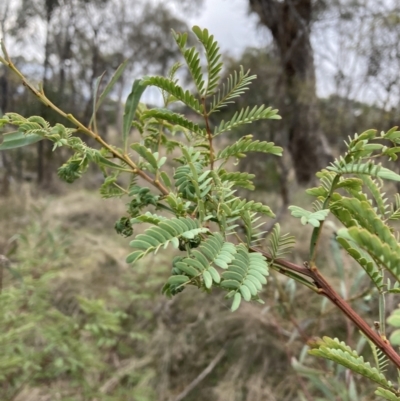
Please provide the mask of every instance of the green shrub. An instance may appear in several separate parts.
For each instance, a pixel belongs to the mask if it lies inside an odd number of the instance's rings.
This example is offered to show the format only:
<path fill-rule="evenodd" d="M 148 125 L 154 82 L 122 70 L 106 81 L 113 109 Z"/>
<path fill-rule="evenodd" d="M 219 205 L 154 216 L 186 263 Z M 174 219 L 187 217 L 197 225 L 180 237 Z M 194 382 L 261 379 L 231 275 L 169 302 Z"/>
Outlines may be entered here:
<path fill-rule="evenodd" d="M 146 223 L 151 227 L 131 240 L 132 251 L 127 257 L 127 262 L 134 264 L 151 253 L 156 253 L 170 246 L 182 252 L 170 262 L 171 273 L 162 290 L 169 297 L 177 296 L 190 285 L 208 293 L 214 289 L 224 293 L 234 312 L 244 302 L 263 302 L 260 296 L 271 270 L 285 275 L 331 301 L 366 337 L 376 358 L 370 363 L 343 342 L 326 336 L 309 341 L 309 354 L 332 361 L 369 379 L 377 386 L 376 395 L 388 400 L 400 400 L 400 390 L 385 375 L 387 363 L 400 369 L 400 357 L 387 339 L 385 298 L 391 293 L 399 293 L 400 271 L 400 246 L 393 222 L 400 217 L 400 197 L 396 195 L 393 205 L 389 203 L 382 189 L 383 181 L 400 181 L 400 175 L 377 161 L 383 159 L 396 160 L 399 151 L 400 133 L 396 128 L 380 133 L 375 130 L 369 130 L 348 139 L 346 153 L 317 175 L 320 185 L 307 191 L 315 200 L 312 211 L 295 206 L 290 207 L 293 216 L 313 227 L 308 260 L 301 266 L 282 258 L 295 243 L 292 237 L 280 234 L 280 226 L 276 224 L 265 245 L 264 218 L 274 218 L 274 213 L 268 205 L 240 198 L 237 193 L 238 188 L 254 189 L 251 175 L 228 169 L 228 161 L 244 158 L 250 151 L 280 156 L 283 150 L 270 142 L 254 141 L 251 135 L 244 136 L 217 152 L 215 138 L 259 119 L 279 119 L 277 111 L 263 105 L 244 109 L 234 114 L 231 119 L 211 127 L 210 117 L 240 96 L 256 77 L 241 68 L 220 84 L 222 65 L 218 45 L 207 30 L 194 27 L 193 32 L 204 49 L 206 65 L 203 73 L 200 54 L 196 47 L 187 48 L 187 34 L 172 33 L 193 79 L 194 94 L 180 85 L 175 75 L 181 64 L 175 64 L 168 77 L 145 77 L 135 81 L 126 102 L 120 143 L 108 144 L 96 131 L 96 113 L 123 69 L 119 68 L 111 81 L 103 89 L 97 79 L 92 121 L 86 126 L 50 102 L 43 91 L 32 86 L 14 65 L 5 51 L 0 61 L 12 70 L 39 100 L 56 111 L 71 123 L 71 128 L 58 123 L 52 127 L 40 116 L 23 117 L 15 113 L 7 113 L 0 120 L 0 126 L 10 125 L 16 127 L 16 131 L 4 134 L 1 150 L 24 146 L 46 139 L 54 142 L 54 149 L 63 146 L 72 150 L 72 157 L 58 169 L 58 177 L 70 183 L 81 177 L 91 163 L 97 164 L 105 176 L 100 192 L 104 198 L 128 196 L 130 200 L 126 213 L 116 224 L 117 231 L 125 236 L 134 235 L 136 226 Z M 373 328 L 334 289 L 321 273 L 317 261 L 321 231 L 329 215 L 343 227 L 337 230 L 337 241 L 358 264 L 370 281 L 379 304 L 379 315 Z M 44 338 L 59 325 L 68 332 L 65 353 L 61 355 L 45 345 L 42 356 L 27 360 L 26 375 L 40 375 L 38 358 L 44 358 L 54 365 L 53 372 L 73 372 L 91 367 L 93 354 L 81 353 L 74 326 L 60 314 L 54 313 L 52 324 L 41 322 Z M 81 309 L 89 317 L 84 327 L 95 339 L 98 347 L 114 345 L 124 314 L 108 311 L 103 303 L 81 299 Z M 147 86 L 160 88 L 165 107 L 149 109 L 139 102 Z M 20 367 L 24 352 L 14 352 L 12 346 L 4 371 L 11 376 Z M 4 309 L 3 316 L 11 334 L 33 330 L 31 321 L 16 324 Z M 203 122 L 192 121 L 176 111 L 180 102 Z M 78 132 L 96 140 L 100 148 L 89 147 L 79 136 Z M 173 151 L 176 156 L 173 173 L 167 166 L 167 157 Z M 22 307 L 27 295 L 17 288 L 16 302 Z M 138 130 L 140 142 L 132 142 L 132 128 Z M 74 354 L 88 355 L 88 360 L 75 359 Z M 10 303 L 11 291 L 2 295 Z M 395 313 L 388 322 L 396 325 Z"/>

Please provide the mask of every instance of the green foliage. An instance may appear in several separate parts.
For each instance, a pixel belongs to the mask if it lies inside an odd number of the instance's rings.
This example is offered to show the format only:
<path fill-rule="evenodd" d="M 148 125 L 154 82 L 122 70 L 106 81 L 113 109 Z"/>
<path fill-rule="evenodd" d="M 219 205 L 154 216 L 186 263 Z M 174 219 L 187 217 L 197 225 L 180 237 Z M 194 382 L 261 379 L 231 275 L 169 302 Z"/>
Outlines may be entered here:
<path fill-rule="evenodd" d="M 179 241 L 191 240 L 200 234 L 208 232 L 207 227 L 201 227 L 198 221 L 187 218 L 175 218 L 159 222 L 157 226 L 147 229 L 145 234 L 139 234 L 130 244 L 131 247 L 140 249 L 140 251 L 136 251 L 127 256 L 127 263 L 132 263 L 152 252 L 156 253 L 162 245 L 164 249 L 171 243 L 177 250 L 179 247 Z"/>
<path fill-rule="evenodd" d="M 38 98 L 69 121 L 73 128 L 58 124 L 52 126 L 42 118 L 35 116 L 27 118 L 9 112 L 0 121 L 0 127 L 7 125 L 17 127 L 16 131 L 5 134 L 0 150 L 11 149 L 46 139 L 54 143 L 53 149 L 63 146 L 71 150 L 73 155 L 57 170 L 59 177 L 70 183 L 81 177 L 92 163 L 97 165 L 105 177 L 99 193 L 105 198 L 128 197 L 127 215 L 120 218 L 115 225 L 116 231 L 124 236 L 134 235 L 133 227 L 138 224 L 150 224 L 149 228 L 134 237 L 130 244 L 134 250 L 125 260 L 137 267 L 140 260 L 172 245 L 177 255 L 169 264 L 171 275 L 163 281 L 163 293 L 170 297 L 179 295 L 189 284 L 208 293 L 214 289 L 225 293 L 233 311 L 239 308 L 242 302 L 261 301 L 260 296 L 266 284 L 270 269 L 280 272 L 331 300 L 360 327 L 359 317 L 322 277 L 317 268 L 317 251 L 323 226 L 328 219 L 335 218 L 343 228 L 336 230 L 336 265 L 340 264 L 338 243 L 356 261 L 375 288 L 378 299 L 380 337 L 372 335 L 368 325 L 361 326 L 368 335 L 376 368 L 344 343 L 327 337 L 313 342 L 310 354 L 330 360 L 367 378 L 381 387 L 375 393 L 386 399 L 398 399 L 398 391 L 386 376 L 386 356 L 400 368 L 400 363 L 393 354 L 387 351 L 385 325 L 385 295 L 400 292 L 400 245 L 392 221 L 400 217 L 400 197 L 396 196 L 390 212 L 383 188 L 384 180 L 400 182 L 400 176 L 384 164 L 384 159 L 395 160 L 400 149 L 400 132 L 395 128 L 378 135 L 374 129 L 348 139 L 346 154 L 317 174 L 321 184 L 307 192 L 316 198 L 312 212 L 297 206 L 290 206 L 291 214 L 313 227 L 308 261 L 302 267 L 281 259 L 294 245 L 293 237 L 281 234 L 279 223 L 275 225 L 269 237 L 269 253 L 255 247 L 265 236 L 265 219 L 276 217 L 270 207 L 261 202 L 249 201 L 238 195 L 236 187 L 254 189 L 252 174 L 225 170 L 230 158 L 242 159 L 251 151 L 280 156 L 283 149 L 271 142 L 254 140 L 252 135 L 245 135 L 220 150 L 215 149 L 215 137 L 243 127 L 255 121 L 280 118 L 275 110 L 264 105 L 243 108 L 230 118 L 213 126 L 210 116 L 231 103 L 247 90 L 255 77 L 241 67 L 220 84 L 222 65 L 218 45 L 206 29 L 194 27 L 193 32 L 204 48 L 206 63 L 204 72 L 198 47 L 187 47 L 188 34 L 172 33 L 192 78 L 194 91 L 184 88 L 174 76 L 181 64 L 175 64 L 167 77 L 149 76 L 134 81 L 131 92 L 126 101 L 119 143 L 110 145 L 96 131 L 96 113 L 100 103 L 112 88 L 124 67 L 118 70 L 93 106 L 93 130 L 59 109 L 27 82 L 7 57 L 2 61 L 16 73 Z M 102 301 L 79 298 L 79 306 L 86 319 L 78 330 L 85 330 L 99 348 L 116 346 L 116 339 L 126 316 L 122 311 L 110 311 Z M 83 367 L 92 366 L 90 355 L 80 355 L 79 336 L 72 321 L 52 310 L 49 315 L 57 322 L 58 336 L 64 329 L 67 333 L 66 349 L 73 348 L 73 360 L 60 356 L 58 351 L 48 356 L 53 347 L 44 350 L 55 372 L 81 374 Z M 9 354 L 3 367 L 4 378 L 20 375 L 22 360 L 12 343 L 13 338 L 43 328 L 41 341 L 46 342 L 47 318 L 34 319 L 35 328 L 26 320 L 17 321 L 4 311 L 4 324 L 11 328 L 11 335 L 3 335 Z M 162 91 L 165 107 L 149 109 L 139 101 L 147 86 L 154 86 Z M 193 121 L 169 107 L 178 101 L 198 115 Z M 40 364 L 34 359 L 27 369 L 30 375 L 40 375 Z M 78 135 L 85 134 L 99 143 L 100 149 L 88 146 Z M 398 310 L 387 321 L 398 328 Z M 2 296 L 6 305 L 11 302 L 10 293 Z M 391 338 L 395 344 L 399 336 L 396 329 Z M 133 127 L 137 132 L 135 142 L 130 134 Z M 173 151 L 175 158 L 168 161 L 167 154 Z M 18 303 L 27 294 L 18 292 Z M 96 96 L 100 83 L 100 77 L 95 88 Z M 343 271 L 339 276 L 344 283 Z M 282 290 L 277 282 L 278 292 Z"/>
<path fill-rule="evenodd" d="M 54 296 L 51 290 L 54 280 L 58 278 L 67 260 L 69 240 L 64 233 L 48 229 L 44 224 L 39 225 L 29 225 L 17 238 L 19 248 L 16 256 L 21 262 L 18 267 L 20 278 L 15 285 L 3 288 L 0 297 L 0 326 L 8 329 L 0 333 L 0 364 L 1 368 L 0 383 L 2 399 L 10 399 L 28 380 L 31 386 L 46 382 L 68 378 L 81 391 L 85 391 L 85 373 L 96 368 L 102 369 L 104 365 L 101 352 L 96 346 L 95 342 L 83 342 L 82 338 L 89 335 L 78 319 L 68 316 L 54 306 Z M 113 316 L 115 323 L 119 318 L 108 310 L 109 316 Z M 105 339 L 99 332 L 98 339 L 101 343 Z M 103 321 L 104 329 L 108 329 L 107 323 Z"/>
<path fill-rule="evenodd" d="M 210 107 L 209 114 L 219 110 L 229 104 L 234 103 L 233 99 L 237 98 L 244 93 L 249 89 L 249 84 L 257 77 L 254 75 L 250 75 L 250 70 L 245 73 L 243 67 L 240 67 L 239 72 L 235 71 L 234 73 L 229 75 L 225 83 L 222 84 L 222 88 L 218 89 L 211 102 Z"/>
<path fill-rule="evenodd" d="M 231 309 L 236 310 L 239 306 L 242 299 L 249 301 L 252 299 L 262 302 L 258 296 L 258 294 L 262 289 L 262 285 L 265 285 L 267 281 L 265 277 L 269 274 L 268 269 L 268 265 L 264 257 L 257 253 L 248 253 L 247 249 L 243 245 L 239 245 L 233 261 L 228 266 L 226 271 L 222 273 L 221 277 L 222 277 L 221 287 L 230 291 L 226 296 L 234 298 Z"/>
<path fill-rule="evenodd" d="M 377 347 L 371 340 L 367 339 L 369 345 L 371 349 L 375 364 L 375 366 L 380 373 L 385 373 L 387 369 L 389 363 L 385 354 L 379 349 Z"/>
<path fill-rule="evenodd" d="M 123 148 L 126 149 L 127 147 L 128 135 L 131 129 L 132 125 L 132 121 L 135 115 L 137 108 L 139 104 L 140 98 L 146 88 L 146 83 L 143 82 L 143 80 L 135 80 L 133 84 L 132 89 L 127 99 L 124 112 L 123 121 L 123 134 L 122 132 L 123 140 Z"/>
<path fill-rule="evenodd" d="M 194 26 L 193 29 L 194 34 L 195 34 L 204 47 L 207 61 L 207 84 L 204 91 L 199 91 L 200 94 L 207 96 L 213 94 L 219 83 L 220 77 L 220 73 L 222 69 L 223 63 L 219 60 L 221 60 L 221 56 L 218 44 L 214 39 L 213 35 L 209 35 L 208 30 L 199 28 L 198 26 Z"/>
<path fill-rule="evenodd" d="M 162 90 L 175 97 L 175 99 L 180 101 L 197 113 L 202 115 L 203 109 L 198 100 L 191 94 L 189 90 L 184 91 L 178 84 L 171 80 L 163 77 L 144 77 L 142 80 L 143 85 L 149 86 L 150 85 L 157 87 Z"/>
<path fill-rule="evenodd" d="M 374 260 L 370 255 L 357 245 L 357 244 L 348 233 L 347 229 L 342 229 L 338 231 L 338 235 L 337 240 L 340 244 L 363 268 L 379 291 L 383 288 L 383 276 L 381 271 L 376 264 Z"/>
<path fill-rule="evenodd" d="M 376 165 L 372 160 L 367 163 L 345 163 L 342 161 L 337 161 L 330 167 L 327 169 L 339 174 L 361 174 L 379 178 L 384 179 L 396 181 L 400 181 L 400 176 L 396 173 L 380 165 Z"/>
<path fill-rule="evenodd" d="M 281 258 L 285 255 L 291 252 L 295 244 L 295 238 L 288 234 L 281 234 L 280 224 L 276 223 L 273 228 L 273 229 L 269 238 L 269 250 L 271 255 L 271 259 L 274 260 Z"/>
<path fill-rule="evenodd" d="M 290 206 L 289 209 L 291 212 L 292 216 L 296 217 L 301 219 L 301 223 L 304 225 L 308 223 L 309 224 L 315 227 L 319 227 L 321 221 L 324 221 L 329 213 L 329 209 L 320 210 L 313 212 L 308 211 L 300 207 L 294 206 Z"/>
<path fill-rule="evenodd" d="M 188 120 L 181 114 L 175 113 L 170 110 L 166 109 L 158 109 L 156 108 L 143 112 L 142 116 L 145 120 L 152 118 L 159 120 L 167 121 L 176 128 L 181 127 L 197 135 L 204 136 L 206 131 L 198 125 Z"/>
<path fill-rule="evenodd" d="M 233 144 L 228 146 L 217 154 L 217 159 L 222 159 L 226 160 L 230 157 L 241 158 L 245 157 L 247 152 L 255 152 L 270 153 L 278 156 L 282 156 L 282 148 L 274 145 L 272 142 L 261 142 L 257 140 L 253 142 L 251 134 L 241 138 Z"/>
<path fill-rule="evenodd" d="M 239 127 L 244 124 L 248 124 L 261 119 L 280 119 L 281 117 L 277 114 L 278 110 L 274 110 L 270 107 L 265 109 L 265 105 L 258 107 L 256 106 L 251 109 L 248 106 L 247 108 L 235 113 L 231 120 L 227 122 L 222 121 L 219 126 L 215 128 L 214 133 L 214 137 L 224 132 L 230 131 L 235 128 Z M 262 151 L 261 149 L 257 151 Z"/>
<path fill-rule="evenodd" d="M 384 375 L 376 368 L 371 366 L 369 362 L 365 362 L 363 357 L 358 355 L 358 353 L 342 342 L 337 339 L 332 339 L 328 337 L 323 338 L 310 344 L 312 348 L 309 352 L 312 355 L 328 359 L 348 368 L 357 373 L 368 378 L 381 386 L 389 390 L 394 388 L 392 383 L 386 379 Z"/>
<path fill-rule="evenodd" d="M 393 345 L 400 346 L 400 309 L 395 309 L 392 313 L 388 318 L 387 320 L 388 324 L 394 327 L 396 329 L 391 333 L 390 337 L 390 340 Z"/>
<path fill-rule="evenodd" d="M 393 392 L 389 390 L 379 387 L 378 388 L 375 392 L 375 395 L 382 397 L 384 399 L 391 401 L 399 401 L 400 399 L 400 397 Z"/>

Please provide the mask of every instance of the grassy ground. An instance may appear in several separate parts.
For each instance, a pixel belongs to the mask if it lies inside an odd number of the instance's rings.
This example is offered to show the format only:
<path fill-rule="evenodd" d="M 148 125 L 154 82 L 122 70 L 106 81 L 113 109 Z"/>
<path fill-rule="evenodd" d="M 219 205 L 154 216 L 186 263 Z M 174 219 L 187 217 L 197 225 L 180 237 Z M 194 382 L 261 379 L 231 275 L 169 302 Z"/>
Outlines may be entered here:
<path fill-rule="evenodd" d="M 20 188 L 7 198 L 0 198 L 0 253 L 9 257 L 12 269 L 4 272 L 2 295 L 16 316 L 14 320 L 0 320 L 0 332 L 16 333 L 12 339 L 8 338 L 9 359 L 0 356 L 0 372 L 3 365 L 5 374 L 0 374 L 0 399 L 17 401 L 76 400 L 141 400 L 231 401 L 308 400 L 340 400 L 339 388 L 331 385 L 336 378 L 344 378 L 344 373 L 313 359 L 312 367 L 320 369 L 316 375 L 298 375 L 290 363 L 300 358 L 305 341 L 313 335 L 336 335 L 356 345 L 353 340 L 354 329 L 347 327 L 343 318 L 317 297 L 281 277 L 272 276 L 264 296 L 266 305 L 245 304 L 235 313 L 230 313 L 229 304 L 218 294 L 207 295 L 190 288 L 169 301 L 160 294 L 163 281 L 169 275 L 171 252 L 149 257 L 133 268 L 123 262 L 129 251 L 129 240 L 118 236 L 113 229 L 114 222 L 125 212 L 124 202 L 117 200 L 102 200 L 95 192 L 62 188 L 59 196 L 32 196 L 31 187 L 27 185 Z M 306 260 L 310 231 L 287 216 L 282 221 L 283 228 L 300 238 L 291 260 L 301 263 Z M 323 272 L 335 278 L 336 265 L 330 250 L 332 228 L 327 228 L 323 234 L 319 261 Z M 27 335 L 19 335 L 18 318 L 40 322 L 36 327 L 24 329 Z M 292 194 L 293 203 L 307 207 L 310 201 L 296 189 Z M 355 282 L 350 262 L 343 259 L 349 284 Z M 361 396 L 352 400 L 370 400 L 365 386 Z M 11 302 L 7 292 L 14 288 L 20 290 Z M 22 349 L 27 356 L 14 362 Z M 362 281 L 353 292 L 358 293 L 364 288 Z M 369 313 L 370 307 L 363 301 L 359 304 Z M 66 342 L 70 348 L 63 354 L 60 350 Z M 278 204 L 278 200 L 270 193 L 271 204 Z M 68 353 L 73 354 L 74 361 L 68 360 Z M 26 366 L 28 360 L 35 368 Z M 350 285 L 342 291 L 350 292 Z M 310 363 L 306 356 L 302 362 Z"/>

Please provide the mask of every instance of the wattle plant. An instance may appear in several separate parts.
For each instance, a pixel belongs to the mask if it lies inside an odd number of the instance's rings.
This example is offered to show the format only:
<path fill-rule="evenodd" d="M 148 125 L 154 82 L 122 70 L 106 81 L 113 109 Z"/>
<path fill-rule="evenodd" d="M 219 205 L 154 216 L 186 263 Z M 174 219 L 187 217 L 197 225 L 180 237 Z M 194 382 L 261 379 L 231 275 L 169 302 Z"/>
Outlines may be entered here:
<path fill-rule="evenodd" d="M 109 144 L 97 131 L 96 114 L 102 103 L 125 68 L 126 62 L 117 70 L 108 84 L 102 85 L 100 77 L 96 82 L 92 119 L 87 126 L 52 103 L 42 89 L 32 86 L 12 62 L 3 45 L 4 57 L 0 59 L 40 101 L 68 120 L 72 128 L 59 124 L 52 126 L 40 116 L 23 117 L 15 113 L 6 113 L 0 120 L 0 127 L 16 127 L 14 132 L 4 132 L 0 151 L 28 145 L 46 139 L 54 142 L 54 149 L 63 146 L 71 149 L 73 153 L 69 160 L 58 169 L 58 177 L 70 183 L 81 177 L 91 163 L 98 165 L 105 177 L 99 191 L 103 197 L 129 197 L 127 214 L 115 224 L 116 231 L 126 236 L 134 235 L 127 261 L 134 265 L 138 260 L 167 248 L 174 248 L 182 252 L 171 260 L 171 273 L 162 290 L 168 296 L 175 296 L 190 285 L 208 292 L 215 288 L 224 293 L 234 311 L 244 302 L 263 302 L 259 295 L 265 286 L 271 269 L 301 283 L 317 294 L 327 298 L 349 318 L 369 341 L 376 361 L 371 364 L 340 340 L 327 337 L 310 341 L 310 354 L 331 360 L 373 381 L 379 386 L 375 394 L 386 400 L 400 400 L 400 389 L 385 376 L 385 368 L 389 362 L 400 370 L 400 357 L 386 337 L 386 312 L 385 299 L 388 294 L 400 292 L 400 243 L 392 222 L 400 218 L 400 198 L 397 194 L 392 205 L 386 199 L 383 190 L 383 181 L 400 181 L 398 174 L 376 162 L 378 157 L 396 161 L 400 146 L 400 132 L 396 128 L 380 133 L 371 129 L 348 139 L 346 154 L 318 174 L 320 186 L 306 191 L 316 198 L 311 212 L 296 206 L 289 207 L 293 216 L 314 227 L 310 242 L 309 259 L 301 266 L 282 258 L 294 245 L 294 237 L 281 234 L 279 224 L 275 224 L 265 241 L 266 233 L 261 231 L 266 219 L 275 217 L 270 207 L 262 203 L 244 199 L 237 195 L 237 188 L 254 189 L 252 174 L 231 170 L 229 161 L 246 157 L 249 152 L 260 152 L 280 156 L 283 149 L 270 142 L 253 140 L 250 134 L 217 151 L 215 145 L 216 137 L 227 136 L 237 127 L 263 119 L 280 119 L 277 111 L 263 105 L 244 109 L 234 114 L 230 120 L 211 125 L 211 114 L 216 119 L 220 110 L 236 100 L 249 86 L 256 77 L 242 68 L 221 81 L 222 64 L 218 44 L 205 28 L 194 27 L 193 32 L 203 49 L 206 62 L 205 68 L 201 62 L 202 58 L 197 48 L 187 46 L 187 34 L 172 32 L 193 81 L 192 90 L 184 89 L 175 77 L 181 63 L 174 64 L 168 77 L 145 77 L 135 80 L 125 105 L 120 144 Z M 379 316 L 374 328 L 361 318 L 320 273 L 316 261 L 321 228 L 329 215 L 344 227 L 337 231 L 337 241 L 358 264 L 372 283 L 379 305 Z M 148 86 L 158 87 L 162 92 L 164 107 L 148 108 L 139 100 Z M 77 133 L 87 135 L 101 145 L 96 148 L 88 146 Z M 145 223 L 152 225 L 144 233 L 134 236 L 135 225 Z M 191 120 L 178 112 L 183 106 L 198 118 Z M 399 327 L 396 310 L 388 322 Z M 141 137 L 138 142 L 133 142 L 133 130 Z M 395 330 L 394 343 L 399 345 L 398 334 Z M 167 158 L 173 151 L 173 162 Z"/>

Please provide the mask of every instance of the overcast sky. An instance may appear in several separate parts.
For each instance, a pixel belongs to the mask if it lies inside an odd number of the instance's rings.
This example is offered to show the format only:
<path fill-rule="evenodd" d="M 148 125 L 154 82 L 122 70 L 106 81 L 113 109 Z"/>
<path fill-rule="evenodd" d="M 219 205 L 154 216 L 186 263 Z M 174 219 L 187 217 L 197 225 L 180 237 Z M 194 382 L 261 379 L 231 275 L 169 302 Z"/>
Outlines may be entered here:
<path fill-rule="evenodd" d="M 265 46 L 268 41 L 270 36 L 265 28 L 257 27 L 258 17 L 254 14 L 249 15 L 249 6 L 248 0 L 205 0 L 205 6 L 201 12 L 196 16 L 190 18 L 190 25 L 198 25 L 203 28 L 207 28 L 215 37 L 219 43 L 222 51 L 230 51 L 231 55 L 239 56 L 246 47 L 251 46 L 260 47 Z"/>

